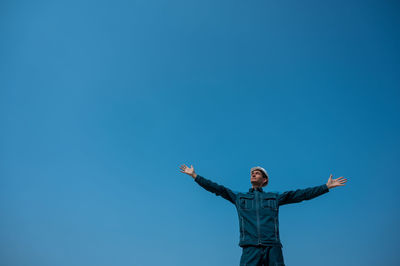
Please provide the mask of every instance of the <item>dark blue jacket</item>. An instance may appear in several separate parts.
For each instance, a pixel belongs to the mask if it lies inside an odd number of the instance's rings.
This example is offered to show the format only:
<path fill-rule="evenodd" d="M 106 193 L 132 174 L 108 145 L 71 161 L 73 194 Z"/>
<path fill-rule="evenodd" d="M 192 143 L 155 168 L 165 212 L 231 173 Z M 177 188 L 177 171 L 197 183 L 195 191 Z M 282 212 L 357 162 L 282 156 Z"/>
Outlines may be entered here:
<path fill-rule="evenodd" d="M 287 204 L 300 202 L 304 200 L 309 200 L 328 192 L 326 184 L 314 187 L 289 191 L 282 193 L 264 192 L 261 188 L 255 189 L 251 188 L 247 193 L 236 193 L 225 187 L 209 180 L 199 175 L 194 180 L 205 189 L 215 194 L 224 198 L 234 204 L 235 204 L 239 218 L 240 236 L 240 240 L 239 244 L 241 247 L 249 245 L 258 245 L 271 246 L 275 245 L 282 246 L 279 235 L 279 222 L 278 220 L 279 206 Z"/>

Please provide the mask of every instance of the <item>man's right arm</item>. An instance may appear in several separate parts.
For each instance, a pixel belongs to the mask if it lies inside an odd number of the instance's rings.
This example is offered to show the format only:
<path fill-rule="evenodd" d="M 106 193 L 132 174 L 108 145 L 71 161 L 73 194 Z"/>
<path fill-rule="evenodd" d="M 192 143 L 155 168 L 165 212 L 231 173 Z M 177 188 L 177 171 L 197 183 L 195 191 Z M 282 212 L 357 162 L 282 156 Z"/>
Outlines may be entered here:
<path fill-rule="evenodd" d="M 181 172 L 186 174 L 192 177 L 195 181 L 197 183 L 202 187 L 207 190 L 217 195 L 218 196 L 220 196 L 234 204 L 235 204 L 236 198 L 236 193 L 233 192 L 229 189 L 223 186 L 213 182 L 195 173 L 195 171 L 193 166 L 192 164 L 190 168 L 184 164 L 180 166 Z"/>
<path fill-rule="evenodd" d="M 236 200 L 236 195 L 234 192 L 227 188 L 203 177 L 197 174 L 194 178 L 195 182 L 208 191 L 212 192 L 218 196 L 220 196 L 234 204 L 235 204 Z"/>

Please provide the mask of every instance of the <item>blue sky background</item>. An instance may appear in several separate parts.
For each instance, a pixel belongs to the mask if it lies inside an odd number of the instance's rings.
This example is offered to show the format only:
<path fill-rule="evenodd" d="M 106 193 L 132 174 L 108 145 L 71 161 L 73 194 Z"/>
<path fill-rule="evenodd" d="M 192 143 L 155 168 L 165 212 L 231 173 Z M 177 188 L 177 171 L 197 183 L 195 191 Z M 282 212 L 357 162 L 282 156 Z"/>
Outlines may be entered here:
<path fill-rule="evenodd" d="M 180 163 L 193 164 L 198 173 L 236 191 L 246 191 L 250 186 L 249 169 L 257 164 L 265 167 L 271 176 L 267 190 L 280 192 L 324 184 L 331 173 L 349 178 L 347 185 L 311 201 L 285 206 L 280 209 L 280 228 L 286 265 L 332 266 L 337 265 L 399 265 L 398 242 L 400 235 L 399 192 L 400 30 L 398 1 L 359 1 L 179 0 L 81 1 L 0 1 L 0 263 L 9 266 L 117 266 L 134 265 L 207 266 L 238 265 L 241 254 L 237 216 L 234 206 L 199 187 L 190 177 L 178 172 Z"/>

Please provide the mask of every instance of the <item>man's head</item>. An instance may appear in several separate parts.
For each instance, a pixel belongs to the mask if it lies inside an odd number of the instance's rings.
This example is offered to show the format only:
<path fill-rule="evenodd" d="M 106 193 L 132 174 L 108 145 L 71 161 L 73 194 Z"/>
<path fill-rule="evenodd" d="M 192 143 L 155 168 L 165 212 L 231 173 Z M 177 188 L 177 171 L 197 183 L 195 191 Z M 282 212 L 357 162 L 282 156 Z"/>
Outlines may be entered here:
<path fill-rule="evenodd" d="M 251 168 L 251 183 L 253 187 L 263 187 L 267 185 L 269 180 L 268 174 L 266 170 L 263 168 L 258 166 L 256 167 Z"/>

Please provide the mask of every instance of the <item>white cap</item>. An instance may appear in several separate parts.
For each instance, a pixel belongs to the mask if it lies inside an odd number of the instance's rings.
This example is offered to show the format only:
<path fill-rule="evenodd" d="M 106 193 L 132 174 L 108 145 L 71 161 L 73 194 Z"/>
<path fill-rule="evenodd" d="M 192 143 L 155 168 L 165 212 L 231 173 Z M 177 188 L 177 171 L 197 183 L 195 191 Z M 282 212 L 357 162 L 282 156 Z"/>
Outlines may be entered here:
<path fill-rule="evenodd" d="M 263 168 L 259 166 L 258 166 L 251 168 L 251 172 L 250 170 L 251 174 L 254 170 L 259 170 L 264 173 L 267 178 L 269 178 L 267 171 Z"/>

